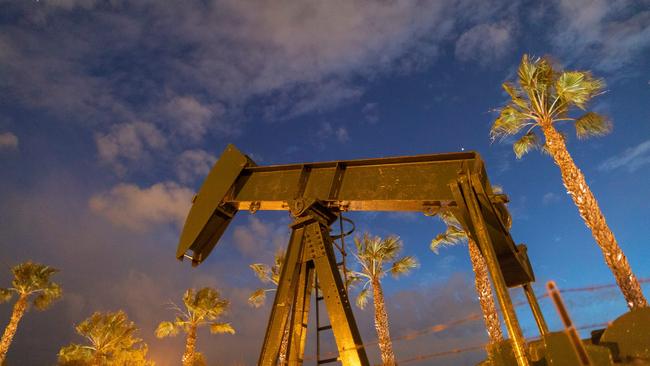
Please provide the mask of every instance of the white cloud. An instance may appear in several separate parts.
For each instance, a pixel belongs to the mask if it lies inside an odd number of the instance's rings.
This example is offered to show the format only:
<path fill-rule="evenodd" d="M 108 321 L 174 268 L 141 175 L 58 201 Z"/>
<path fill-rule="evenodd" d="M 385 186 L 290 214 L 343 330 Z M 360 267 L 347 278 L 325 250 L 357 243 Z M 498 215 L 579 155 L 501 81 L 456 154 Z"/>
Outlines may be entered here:
<path fill-rule="evenodd" d="M 349 141 L 349 134 L 346 128 L 344 127 L 340 127 L 336 129 L 336 137 L 339 142 L 343 143 Z"/>
<path fill-rule="evenodd" d="M 186 150 L 176 159 L 176 172 L 178 177 L 182 182 L 189 183 L 198 177 L 204 177 L 207 175 L 217 159 L 214 155 L 210 154 L 203 150 L 198 149 L 194 150 Z"/>
<path fill-rule="evenodd" d="M 509 22 L 498 22 L 500 23 L 480 24 L 464 32 L 456 42 L 455 54 L 457 58 L 463 61 L 476 61 L 485 65 L 498 60 L 507 54 L 513 48 L 514 38 L 513 36 L 514 28 Z"/>
<path fill-rule="evenodd" d="M 362 113 L 366 121 L 372 124 L 378 122 L 379 118 L 379 111 L 378 104 L 374 102 L 370 102 L 372 103 L 366 103 L 362 109 Z"/>
<path fill-rule="evenodd" d="M 140 160 L 146 155 L 148 150 L 156 150 L 165 146 L 167 142 L 161 131 L 155 125 L 145 122 L 137 121 L 135 122 L 113 125 L 107 133 L 103 134 L 96 134 L 95 139 L 99 155 L 102 160 L 113 165 L 118 171 L 123 172 L 125 168 L 123 162 L 132 162 Z"/>
<path fill-rule="evenodd" d="M 11 132 L 3 132 L 5 133 L 0 133 L 0 150 L 14 150 L 18 148 L 19 141 L 17 136 Z"/>
<path fill-rule="evenodd" d="M 609 171 L 622 168 L 631 173 L 645 165 L 650 164 L 650 140 L 648 140 L 628 149 L 619 154 L 607 159 L 599 165 L 598 169 L 602 171 Z"/>
<path fill-rule="evenodd" d="M 9 77 L 4 84 L 22 104 L 42 107 L 79 120 L 108 121 L 115 117 L 125 120 L 140 118 L 143 111 L 150 111 L 158 116 L 147 116 L 147 120 L 165 119 L 168 109 L 155 107 L 179 103 L 193 114 L 187 121 L 187 138 L 200 137 L 208 125 L 222 125 L 219 106 L 227 110 L 244 108 L 251 97 L 273 98 L 279 94 L 286 94 L 275 118 L 286 118 L 314 111 L 322 111 L 356 99 L 363 91 L 358 81 L 381 74 L 417 69 L 435 59 L 440 45 L 452 35 L 458 18 L 469 17 L 467 1 L 460 5 L 453 0 L 437 1 L 388 1 L 336 0 L 325 2 L 284 1 L 280 2 L 225 0 L 212 2 L 190 1 L 180 3 L 145 1 L 131 3 L 64 0 L 57 7 L 15 3 L 16 23 L 3 26 L 0 36 L 0 65 Z M 96 72 L 113 67 L 112 60 L 133 59 L 133 68 L 119 64 L 113 73 Z M 59 32 L 43 33 L 39 28 L 55 21 Z M 187 98 L 169 102 L 169 95 Z M 479 11 L 471 13 L 472 19 L 479 16 Z M 201 102 L 189 95 L 201 95 Z"/>
<path fill-rule="evenodd" d="M 185 219 L 191 205 L 191 200 L 194 195 L 193 191 L 174 182 L 161 182 L 146 188 L 141 188 L 136 185 L 122 183 L 115 186 L 110 191 L 95 195 L 89 200 L 89 207 L 95 213 L 104 217 L 116 225 L 139 231 L 146 231 L 157 225 L 161 225 L 173 223 L 181 226 Z"/>
<path fill-rule="evenodd" d="M 342 143 L 349 141 L 349 134 L 347 129 L 343 126 L 335 127 L 329 122 L 325 122 L 321 124 L 319 129 L 315 136 L 316 145 L 320 148 L 324 148 L 324 147 L 329 139 L 334 138 L 339 142 Z"/>
<path fill-rule="evenodd" d="M 559 0 L 554 3 L 557 14 L 554 30 L 551 34 L 551 39 L 557 50 L 563 53 L 563 58 L 571 62 L 591 62 L 595 68 L 606 71 L 615 71 L 632 62 L 650 47 L 650 10 L 643 9 L 643 1 L 625 0 L 608 1 L 604 0 Z"/>
<path fill-rule="evenodd" d="M 552 192 L 548 192 L 544 194 L 542 198 L 542 204 L 546 206 L 557 202 L 560 200 L 560 197 L 556 194 Z"/>
<path fill-rule="evenodd" d="M 286 249 L 289 237 L 289 229 L 284 225 L 279 225 L 263 221 L 255 217 L 250 216 L 247 225 L 241 225 L 234 228 L 233 233 L 233 238 L 238 251 L 247 258 L 269 260 L 272 256 L 273 252 L 279 248 Z"/>
<path fill-rule="evenodd" d="M 225 109 L 220 103 L 209 105 L 200 103 L 196 98 L 189 96 L 180 96 L 172 98 L 166 105 L 165 109 L 167 116 L 173 124 L 173 129 L 178 131 L 183 136 L 188 138 L 193 141 L 200 141 L 205 135 L 208 130 L 212 127 L 222 133 L 231 133 L 232 131 L 223 120 Z"/>

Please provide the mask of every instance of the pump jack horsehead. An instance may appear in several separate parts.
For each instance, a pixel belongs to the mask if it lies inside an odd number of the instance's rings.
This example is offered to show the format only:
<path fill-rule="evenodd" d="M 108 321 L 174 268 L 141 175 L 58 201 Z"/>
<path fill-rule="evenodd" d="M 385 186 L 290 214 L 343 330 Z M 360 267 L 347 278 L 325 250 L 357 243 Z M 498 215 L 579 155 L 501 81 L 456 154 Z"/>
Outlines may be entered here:
<path fill-rule="evenodd" d="M 418 211 L 431 216 L 442 210 L 450 210 L 478 246 L 487 263 L 510 339 L 503 342 L 503 350 L 495 350 L 494 355 L 511 360 L 506 364 L 529 365 L 531 360 L 507 289 L 523 285 L 542 338 L 549 333 L 530 285 L 535 279 L 524 245 L 515 245 L 509 232 L 510 216 L 505 206 L 507 196 L 493 193 L 482 160 L 477 152 L 466 152 L 372 159 L 260 166 L 229 144 L 208 175 L 196 196 L 182 231 L 176 255 L 178 259 L 189 258 L 195 267 L 203 262 L 213 249 L 238 211 L 279 210 L 289 211 L 294 220 L 284 263 L 258 363 L 259 366 L 277 366 L 280 345 L 286 328 L 289 334 L 287 361 L 290 366 L 302 365 L 310 305 L 310 297 L 316 275 L 326 307 L 339 355 L 334 360 L 345 366 L 370 366 L 355 320 L 346 289 L 337 265 L 330 234 L 330 226 L 343 211 Z"/>

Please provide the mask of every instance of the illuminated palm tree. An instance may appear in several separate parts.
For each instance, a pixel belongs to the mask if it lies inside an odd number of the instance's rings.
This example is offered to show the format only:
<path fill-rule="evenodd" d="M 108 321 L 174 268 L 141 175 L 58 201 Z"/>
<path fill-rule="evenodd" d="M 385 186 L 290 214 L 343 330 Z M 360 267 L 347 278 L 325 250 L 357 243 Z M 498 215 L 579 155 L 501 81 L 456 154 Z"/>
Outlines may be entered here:
<path fill-rule="evenodd" d="M 594 112 L 587 112 L 578 117 L 573 116 L 575 109 L 584 111 L 589 101 L 594 97 L 603 93 L 604 81 L 593 77 L 591 73 L 586 71 L 566 71 L 556 70 L 547 58 L 532 59 L 524 54 L 518 70 L 518 83 L 504 83 L 503 87 L 510 97 L 510 101 L 501 110 L 491 129 L 491 139 L 523 133 L 513 146 L 515 154 L 519 158 L 532 149 L 539 148 L 551 156 L 560 170 L 564 185 L 578 209 L 580 215 L 589 229 L 603 253 L 605 261 L 613 273 L 630 309 L 649 306 L 638 281 L 631 269 L 627 259 L 617 242 L 603 215 L 601 210 L 582 173 L 567 150 L 565 138 L 555 127 L 562 123 L 570 123 L 574 125 L 578 139 L 608 134 L 611 130 L 611 123 L 607 118 Z M 544 138 L 544 144 L 534 130 L 538 126 Z"/>
<path fill-rule="evenodd" d="M 48 266 L 28 261 L 12 268 L 14 278 L 12 282 L 12 287 L 6 288 L 0 288 L 0 303 L 9 301 L 16 293 L 18 297 L 14 305 L 10 320 L 4 332 L 0 341 L 0 364 L 3 364 L 10 345 L 17 330 L 18 324 L 28 309 L 30 296 L 34 295 L 33 306 L 39 310 L 44 310 L 48 308 L 54 300 L 58 299 L 62 294 L 62 290 L 60 286 L 50 280 L 51 276 L 59 271 Z"/>
<path fill-rule="evenodd" d="M 156 329 L 155 333 L 158 338 L 177 335 L 181 330 L 186 333 L 186 344 L 185 351 L 182 357 L 183 366 L 191 366 L 196 362 L 197 358 L 195 348 L 197 336 L 197 329 L 202 326 L 209 325 L 211 333 L 215 334 L 224 333 L 235 334 L 235 329 L 229 324 L 215 321 L 222 316 L 229 307 L 229 301 L 222 298 L 217 290 L 212 288 L 207 287 L 199 290 L 189 289 L 184 293 L 183 300 L 185 310 L 172 303 L 172 307 L 176 312 L 176 317 L 174 321 L 165 321 L 160 323 Z"/>
<path fill-rule="evenodd" d="M 363 309 L 367 304 L 369 298 L 373 298 L 375 314 L 375 326 L 378 337 L 378 343 L 383 365 L 390 366 L 395 366 L 395 358 L 390 337 L 388 316 L 386 311 L 381 281 L 384 276 L 389 273 L 396 277 L 407 274 L 412 269 L 418 266 L 416 258 L 412 256 L 398 257 L 403 245 L 402 241 L 397 236 L 390 236 L 385 239 L 371 236 L 366 233 L 361 238 L 355 237 L 355 250 L 353 254 L 360 267 L 360 271 L 355 271 L 350 274 L 364 283 L 356 301 L 357 305 Z"/>
<path fill-rule="evenodd" d="M 486 329 L 491 344 L 495 344 L 503 341 L 503 336 L 501 327 L 488 274 L 487 264 L 482 256 L 476 243 L 468 237 L 460 224 L 452 214 L 447 211 L 442 211 L 436 215 L 446 224 L 446 229 L 444 233 L 439 234 L 432 240 L 430 248 L 437 254 L 440 247 L 460 244 L 467 241 L 469 249 L 470 258 L 475 276 L 475 286 L 481 308 Z"/>
<path fill-rule="evenodd" d="M 133 322 L 129 320 L 126 314 L 122 310 L 115 312 L 96 312 L 75 327 L 76 332 L 87 340 L 89 344 L 72 344 L 62 348 L 58 355 L 58 365 L 63 366 L 153 366 L 154 362 L 146 359 L 148 349 L 141 339 L 136 337 L 137 328 Z"/>

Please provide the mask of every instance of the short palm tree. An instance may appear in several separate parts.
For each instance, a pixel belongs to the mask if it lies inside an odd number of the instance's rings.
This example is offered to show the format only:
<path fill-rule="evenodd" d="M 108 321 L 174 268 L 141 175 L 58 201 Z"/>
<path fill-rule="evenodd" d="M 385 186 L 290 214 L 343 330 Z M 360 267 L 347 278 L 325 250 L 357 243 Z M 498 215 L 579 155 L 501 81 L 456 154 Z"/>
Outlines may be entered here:
<path fill-rule="evenodd" d="M 88 366 L 151 366 L 155 364 L 146 358 L 148 349 L 141 339 L 136 337 L 137 328 L 133 322 L 129 320 L 124 311 L 115 312 L 96 312 L 75 327 L 76 332 L 87 340 L 88 344 L 73 344 L 63 347 L 58 354 L 58 365 L 63 366 L 83 365 Z"/>
<path fill-rule="evenodd" d="M 0 303 L 9 301 L 16 293 L 18 298 L 14 305 L 11 317 L 0 341 L 0 365 L 4 362 L 7 352 L 15 334 L 19 323 L 29 306 L 29 298 L 34 294 L 33 304 L 36 309 L 41 310 L 47 309 L 53 301 L 61 297 L 62 293 L 61 287 L 57 284 L 51 281 L 50 277 L 59 271 L 48 266 L 28 261 L 12 267 L 14 278 L 12 282 L 12 287 L 6 288 L 0 288 Z"/>
<path fill-rule="evenodd" d="M 603 93 L 604 81 L 593 77 L 591 73 L 586 71 L 563 71 L 555 69 L 548 58 L 533 58 L 523 55 L 518 71 L 518 83 L 504 83 L 503 87 L 510 97 L 509 102 L 502 108 L 491 129 L 491 138 L 523 134 L 512 146 L 518 159 L 532 149 L 540 148 L 551 156 L 560 170 L 564 185 L 578 209 L 580 215 L 589 229 L 603 253 L 605 261 L 613 273 L 630 309 L 647 307 L 648 303 L 641 290 L 640 285 L 606 221 L 602 212 L 582 173 L 567 150 L 565 136 L 557 130 L 557 126 L 563 123 L 573 123 L 578 139 L 608 134 L 611 130 L 611 123 L 607 118 L 594 112 L 587 112 L 575 117 L 574 111 L 585 112 L 589 100 Z M 534 130 L 539 127 L 544 138 L 544 144 Z"/>
<path fill-rule="evenodd" d="M 369 298 L 373 298 L 375 314 L 375 325 L 383 365 L 394 366 L 396 361 L 390 337 L 388 316 L 386 311 L 383 292 L 381 284 L 382 279 L 388 272 L 395 277 L 407 274 L 412 269 L 418 266 L 416 258 L 412 256 L 398 257 L 404 244 L 397 236 L 390 236 L 384 239 L 365 233 L 361 238 L 354 237 L 355 249 L 353 254 L 361 269 L 351 273 L 358 281 L 362 281 L 363 285 L 356 301 L 357 305 L 363 309 L 367 304 Z"/>
<path fill-rule="evenodd" d="M 432 241 L 430 247 L 432 251 L 437 254 L 439 249 L 443 246 L 454 245 L 460 244 L 466 241 L 468 243 L 470 258 L 475 276 L 475 286 L 489 339 L 491 345 L 503 341 L 503 336 L 499 318 L 493 295 L 492 288 L 489 279 L 487 265 L 476 243 L 469 237 L 455 217 L 448 211 L 442 211 L 436 215 L 445 223 L 446 227 L 445 232 L 437 235 Z"/>
<path fill-rule="evenodd" d="M 181 330 L 186 333 L 186 344 L 185 351 L 182 357 L 183 366 L 192 366 L 197 360 L 195 348 L 198 328 L 205 325 L 209 325 L 211 333 L 215 334 L 224 333 L 234 334 L 235 330 L 230 323 L 224 323 L 215 321 L 225 313 L 229 306 L 229 301 L 222 298 L 218 291 L 212 288 L 207 287 L 199 290 L 189 289 L 185 292 L 183 297 L 184 309 L 172 303 L 172 307 L 176 312 L 176 317 L 174 321 L 165 321 L 160 323 L 156 329 L 155 333 L 158 338 L 177 335 Z"/>

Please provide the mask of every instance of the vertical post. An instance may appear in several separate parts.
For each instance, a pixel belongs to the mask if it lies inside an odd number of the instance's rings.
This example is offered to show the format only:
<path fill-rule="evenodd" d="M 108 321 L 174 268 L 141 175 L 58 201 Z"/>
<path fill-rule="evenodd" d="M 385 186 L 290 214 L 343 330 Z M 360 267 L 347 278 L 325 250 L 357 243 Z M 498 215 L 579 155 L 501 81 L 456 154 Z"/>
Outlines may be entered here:
<path fill-rule="evenodd" d="M 584 346 L 570 317 L 554 281 L 550 281 L 546 284 L 548 293 L 555 305 L 565 328 L 565 331 L 572 345 L 581 366 L 588 366 L 592 365 L 590 358 Z"/>
<path fill-rule="evenodd" d="M 301 258 L 302 259 L 304 227 L 299 227 L 293 226 L 292 232 L 284 262 L 281 270 L 281 274 L 269 320 L 258 364 L 260 366 L 275 366 L 276 364 L 283 335 L 286 328 L 296 287 L 299 274 Z"/>
<path fill-rule="evenodd" d="M 316 273 L 318 274 L 320 290 L 325 302 L 330 322 L 339 353 L 339 360 L 343 366 L 369 366 L 369 362 L 355 321 L 347 294 L 339 272 L 331 241 L 327 232 L 328 228 L 314 222 L 306 227 L 305 237 L 306 245 L 305 250 L 314 262 Z"/>
<path fill-rule="evenodd" d="M 308 320 L 310 305 L 311 290 L 313 285 L 314 273 L 313 263 L 306 260 L 304 250 L 303 255 L 298 283 L 293 303 L 292 315 L 287 356 L 289 366 L 299 366 L 303 364 L 303 359 L 307 330 Z"/>
<path fill-rule="evenodd" d="M 549 330 L 542 313 L 538 302 L 530 283 L 526 283 L 522 286 L 537 325 L 541 336 L 544 336 L 549 333 Z"/>
<path fill-rule="evenodd" d="M 529 365 L 525 350 L 525 340 L 521 331 L 503 274 L 500 269 L 494 248 L 492 243 L 474 191 L 467 175 L 463 174 L 457 179 L 460 186 L 461 195 L 465 202 L 475 233 L 476 240 L 486 261 L 495 289 L 507 328 L 509 336 L 512 341 L 513 349 L 518 366 L 527 366 Z"/>

